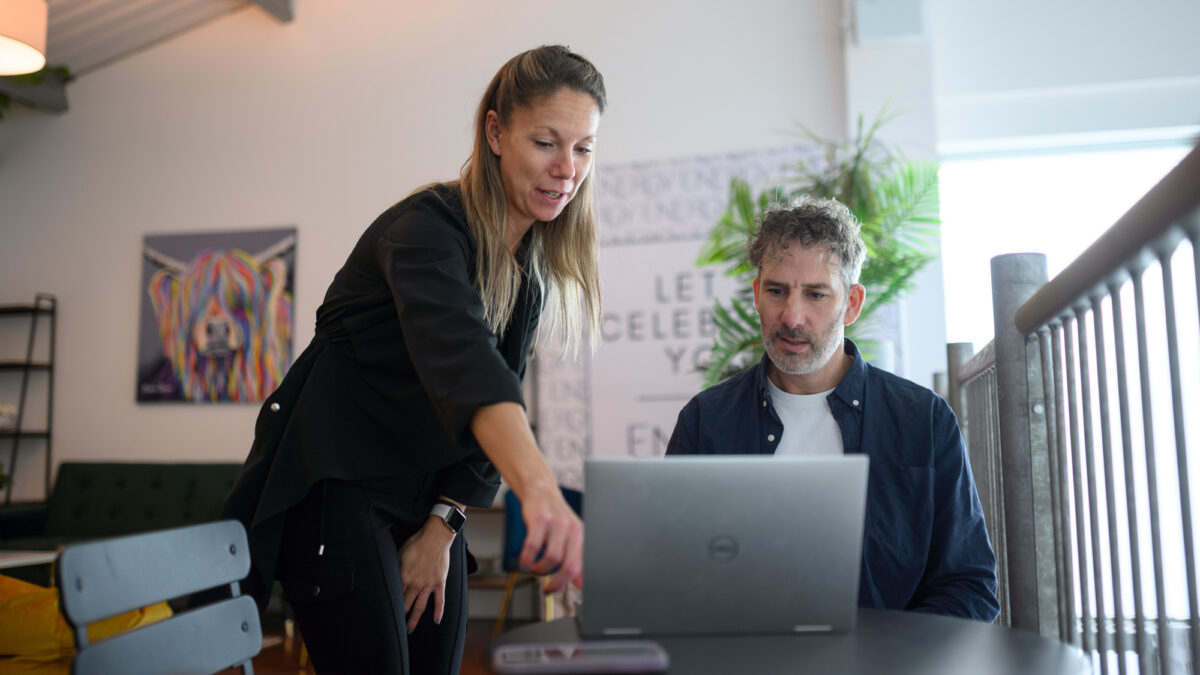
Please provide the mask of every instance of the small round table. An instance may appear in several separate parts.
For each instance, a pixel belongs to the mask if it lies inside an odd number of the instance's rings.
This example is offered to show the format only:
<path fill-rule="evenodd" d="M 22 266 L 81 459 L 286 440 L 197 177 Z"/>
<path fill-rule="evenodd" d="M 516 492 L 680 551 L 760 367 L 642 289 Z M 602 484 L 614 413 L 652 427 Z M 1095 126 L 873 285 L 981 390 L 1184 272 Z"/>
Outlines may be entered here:
<path fill-rule="evenodd" d="M 765 636 L 713 636 L 652 638 L 668 651 L 671 661 L 669 672 L 692 675 L 738 673 L 812 673 L 912 675 L 970 674 L 975 675 L 1082 675 L 1091 672 L 1091 662 L 1080 650 L 1028 632 L 970 620 L 919 613 L 887 610 L 858 609 L 856 628 L 850 633 Z M 519 627 L 501 636 L 493 645 L 577 641 L 581 639 L 575 619 L 569 618 Z"/>

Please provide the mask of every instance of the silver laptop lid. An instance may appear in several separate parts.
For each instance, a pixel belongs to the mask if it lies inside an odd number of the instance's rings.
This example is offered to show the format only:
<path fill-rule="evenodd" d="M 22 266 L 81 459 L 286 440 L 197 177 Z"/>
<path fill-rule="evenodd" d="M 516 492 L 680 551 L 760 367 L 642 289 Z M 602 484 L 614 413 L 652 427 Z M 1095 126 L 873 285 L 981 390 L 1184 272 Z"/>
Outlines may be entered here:
<path fill-rule="evenodd" d="M 583 636 L 671 635 L 822 632 L 851 630 L 856 616 L 868 464 L 866 455 L 788 458 L 756 455 L 671 457 L 651 459 L 588 459 L 585 466 L 585 585 L 579 625 Z"/>

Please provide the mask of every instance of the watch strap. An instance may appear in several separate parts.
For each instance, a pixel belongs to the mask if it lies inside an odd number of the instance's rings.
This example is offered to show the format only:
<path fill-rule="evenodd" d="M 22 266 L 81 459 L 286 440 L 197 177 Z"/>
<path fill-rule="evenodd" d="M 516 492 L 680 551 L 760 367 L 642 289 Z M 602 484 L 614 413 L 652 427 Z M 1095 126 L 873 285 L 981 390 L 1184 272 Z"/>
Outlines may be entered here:
<path fill-rule="evenodd" d="M 431 509 L 430 515 L 438 518 L 444 521 L 453 532 L 458 533 L 465 523 L 466 517 L 462 510 L 449 502 L 439 501 Z"/>

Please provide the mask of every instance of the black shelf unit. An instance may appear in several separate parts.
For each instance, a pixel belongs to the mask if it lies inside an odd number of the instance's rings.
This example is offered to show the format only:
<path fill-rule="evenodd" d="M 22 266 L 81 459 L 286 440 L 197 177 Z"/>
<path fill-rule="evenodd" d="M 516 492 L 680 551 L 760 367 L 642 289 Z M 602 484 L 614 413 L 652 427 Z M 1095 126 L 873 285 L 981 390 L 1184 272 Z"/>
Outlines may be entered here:
<path fill-rule="evenodd" d="M 52 463 L 52 435 L 56 322 L 57 301 L 54 295 L 37 293 L 33 305 L 0 305 L 0 319 L 24 318 L 29 320 L 29 333 L 24 360 L 0 360 L 0 376 L 19 373 L 20 383 L 15 424 L 12 429 L 0 430 L 0 440 L 9 442 L 10 452 L 5 468 L 10 477 L 10 482 L 6 490 L 5 505 L 11 504 L 14 484 L 16 479 L 20 446 L 23 440 L 32 439 L 45 440 L 45 497 L 49 498 Z M 48 379 L 46 383 L 46 429 L 26 428 L 25 419 L 31 379 L 34 373 L 44 373 Z M 34 361 L 34 354 L 37 343 L 39 323 L 44 316 L 47 320 L 49 336 L 48 361 Z"/>

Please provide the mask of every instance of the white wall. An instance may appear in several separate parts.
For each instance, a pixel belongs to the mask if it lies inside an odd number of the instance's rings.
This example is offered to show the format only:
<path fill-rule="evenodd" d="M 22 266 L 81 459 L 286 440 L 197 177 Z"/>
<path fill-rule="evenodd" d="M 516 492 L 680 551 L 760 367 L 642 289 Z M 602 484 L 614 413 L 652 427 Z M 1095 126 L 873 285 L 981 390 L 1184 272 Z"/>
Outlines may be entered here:
<path fill-rule="evenodd" d="M 847 103 L 847 128 L 854 130 L 860 117 L 867 126 L 885 110 L 895 117 L 881 129 L 880 137 L 912 160 L 936 160 L 936 136 L 930 38 L 922 0 L 852 0 L 847 2 L 845 52 Z M 896 310 L 888 313 L 890 326 L 879 332 L 894 336 L 896 351 L 893 372 L 925 386 L 932 386 L 934 373 L 946 371 L 946 330 L 941 259 L 935 259 L 914 278 L 912 291 L 896 303 Z"/>
<path fill-rule="evenodd" d="M 242 460 L 250 444 L 254 405 L 135 405 L 134 388 L 141 240 L 144 234 L 293 225 L 299 229 L 295 285 L 296 351 L 307 343 L 324 289 L 364 227 L 382 210 L 421 183 L 454 177 L 469 148 L 471 115 L 479 94 L 502 61 L 537 44 L 562 42 L 592 59 L 606 76 L 610 106 L 601 128 L 598 165 L 785 146 L 797 120 L 823 135 L 843 134 L 845 118 L 840 7 L 829 1 L 613 0 L 585 5 L 519 0 L 493 4 L 370 0 L 343 3 L 297 1 L 297 20 L 283 25 L 250 6 L 80 78 L 68 87 L 71 110 L 59 116 L 15 109 L 0 126 L 0 303 L 30 301 L 36 291 L 53 292 L 60 300 L 54 459 Z M 19 484 L 16 497 L 40 497 L 40 472 Z"/>
<path fill-rule="evenodd" d="M 980 142 L 1002 138 L 1068 134 L 1105 134 L 1200 125 L 1200 40 L 1195 39 L 1200 20 L 1200 4 L 1190 0 L 1054 0 L 1014 0 L 984 3 L 949 0 L 927 0 L 933 41 L 939 141 L 950 152 L 980 147 Z"/>

